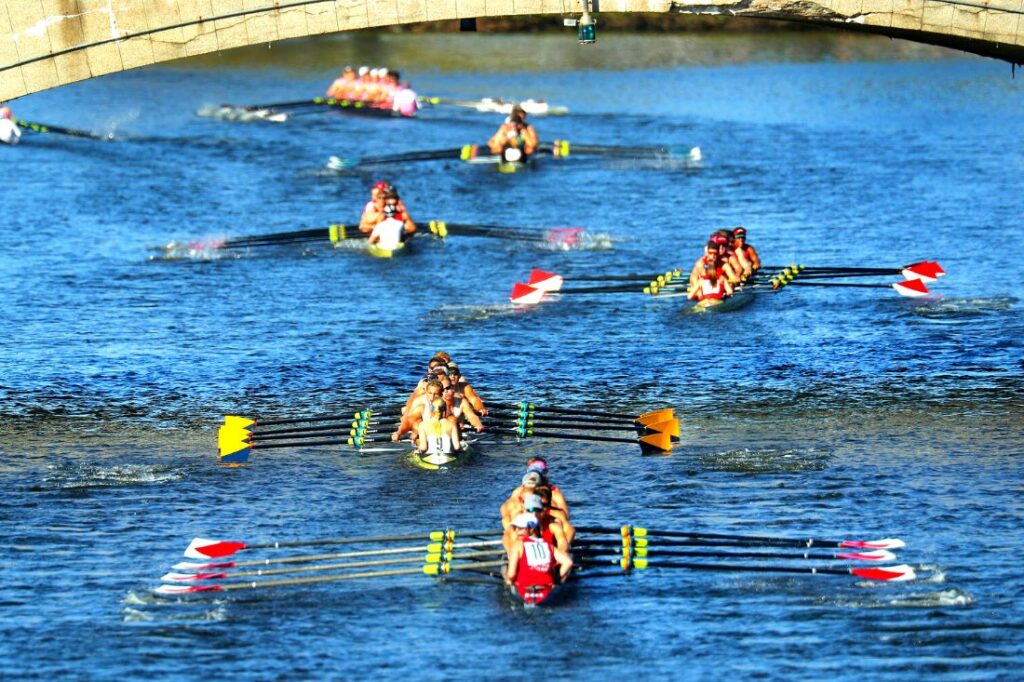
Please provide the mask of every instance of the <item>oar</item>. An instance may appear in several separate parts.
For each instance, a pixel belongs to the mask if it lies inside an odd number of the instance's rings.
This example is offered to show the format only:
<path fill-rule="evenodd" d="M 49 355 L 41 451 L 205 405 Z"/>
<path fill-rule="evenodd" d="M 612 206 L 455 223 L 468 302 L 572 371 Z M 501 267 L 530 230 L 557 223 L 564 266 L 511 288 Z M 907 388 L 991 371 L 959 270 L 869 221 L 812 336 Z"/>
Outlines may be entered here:
<path fill-rule="evenodd" d="M 752 289 L 771 289 L 775 290 L 792 286 L 848 288 L 893 289 L 902 296 L 914 298 L 925 296 L 930 293 L 922 280 L 907 280 L 890 284 L 882 284 L 816 281 L 806 282 L 800 281 L 778 282 L 768 285 L 754 285 Z"/>
<path fill-rule="evenodd" d="M 536 413 L 547 413 L 565 415 L 573 415 L 595 417 L 611 419 L 617 419 L 622 421 L 644 423 L 652 421 L 661 421 L 667 418 L 671 418 L 674 412 L 673 408 L 664 408 L 635 415 L 597 410 L 577 408 L 563 408 L 539 406 L 528 402 L 513 403 L 496 402 L 488 404 L 497 408 L 501 408 L 512 411 L 522 411 Z"/>
<path fill-rule="evenodd" d="M 670 453 L 673 447 L 672 438 L 669 433 L 655 433 L 634 438 L 630 438 L 547 431 L 538 431 L 530 429 L 498 428 L 494 432 L 512 434 L 522 438 L 528 438 L 532 437 L 582 441 L 590 442 L 626 443 L 640 446 L 642 453 L 647 454 L 655 453 L 664 454 Z"/>
<path fill-rule="evenodd" d="M 336 170 L 351 170 L 358 167 L 382 165 L 396 163 L 451 159 L 456 160 L 460 159 L 467 160 L 476 156 L 477 145 L 465 145 L 462 147 L 421 151 L 371 157 L 365 157 L 361 159 L 348 159 L 337 156 L 331 156 L 328 163 L 329 167 Z"/>
<path fill-rule="evenodd" d="M 242 541 L 234 541 L 200 538 L 194 538 L 184 552 L 184 556 L 197 559 L 206 559 L 223 558 L 244 550 L 269 549 L 327 545 L 360 544 L 412 541 L 446 542 L 465 537 L 474 538 L 494 536 L 503 533 L 491 529 L 476 531 L 458 531 L 448 530 L 399 535 L 356 538 L 331 538 L 248 544 Z"/>
<path fill-rule="evenodd" d="M 16 121 L 18 126 L 32 132 L 40 134 L 55 134 L 79 138 L 98 140 L 114 140 L 113 133 L 102 135 L 87 131 L 41 123 L 25 121 L 20 119 Z"/>
<path fill-rule="evenodd" d="M 431 96 L 419 96 L 418 101 L 422 103 L 437 106 L 449 106 L 472 109 L 482 113 L 500 113 L 509 114 L 516 104 L 522 107 L 527 114 L 534 116 L 557 115 L 566 115 L 569 111 L 566 106 L 551 105 L 544 101 L 530 100 L 524 100 L 520 102 L 514 102 L 491 98 L 485 98 L 478 100 L 465 100 Z"/>
<path fill-rule="evenodd" d="M 668 544 L 670 538 L 709 540 L 725 540 L 752 545 L 804 547 L 830 547 L 844 549 L 865 549 L 869 550 L 884 549 L 891 550 L 905 547 L 905 542 L 896 538 L 888 538 L 877 540 L 864 540 L 776 537 L 700 532 L 650 529 L 641 527 L 631 527 L 627 525 L 618 527 L 580 526 L 576 527 L 577 533 L 613 533 L 638 540 L 643 539 L 658 538 L 658 544 Z"/>
<path fill-rule="evenodd" d="M 651 562 L 646 559 L 635 559 L 630 566 L 636 569 L 652 569 L 673 568 L 704 571 L 748 572 L 763 573 L 845 575 L 851 575 L 869 580 L 882 581 L 909 581 L 917 578 L 914 569 L 908 565 L 835 568 L 801 567 L 795 566 L 776 566 L 706 563 L 689 563 L 669 561 L 655 561 Z M 595 562 L 591 565 L 601 565 L 607 562 Z M 610 561 L 606 563 L 619 563 L 616 561 Z M 588 565 L 585 560 L 582 565 Z"/>
<path fill-rule="evenodd" d="M 908 279 L 920 278 L 931 282 L 947 273 L 936 261 L 921 261 L 899 267 L 858 267 L 785 265 L 781 266 L 762 266 L 762 270 L 781 270 L 784 275 L 797 275 L 804 276 L 805 273 L 848 273 L 854 276 L 861 272 L 867 275 L 897 275 L 902 274 Z"/>
<path fill-rule="evenodd" d="M 702 157 L 700 148 L 640 147 L 603 145 L 571 143 L 567 140 L 557 140 L 551 144 L 541 144 L 537 150 L 549 153 L 556 157 L 562 158 L 574 155 L 592 155 L 625 158 L 641 158 L 648 157 L 699 162 Z"/>
<path fill-rule="evenodd" d="M 493 540 L 469 542 L 455 542 L 446 539 L 446 541 L 405 547 L 322 554 L 272 558 L 256 560 L 196 563 L 192 562 L 178 562 L 171 567 L 180 571 L 200 572 L 212 570 L 280 564 L 303 563 L 341 559 L 419 553 L 437 553 L 466 548 L 480 548 L 501 544 L 501 540 Z"/>
<path fill-rule="evenodd" d="M 428 553 L 423 557 L 390 558 L 338 563 L 319 563 L 308 565 L 231 572 L 219 571 L 196 573 L 186 573 L 170 572 L 163 575 L 160 579 L 165 582 L 192 582 L 249 577 L 259 577 L 331 570 L 342 570 L 389 565 L 431 563 L 435 564 L 445 561 L 490 558 L 506 554 L 503 548 L 472 552 L 458 552 L 457 556 L 453 551 Z"/>
<path fill-rule="evenodd" d="M 633 556 L 644 558 L 654 558 L 666 556 L 675 557 L 720 558 L 783 559 L 817 560 L 828 561 L 835 560 L 858 561 L 894 561 L 897 555 L 887 550 L 877 550 L 858 552 L 815 553 L 805 552 L 800 553 L 774 552 L 755 552 L 751 551 L 731 552 L 704 550 L 684 550 L 644 547 L 632 549 Z M 596 545 L 585 540 L 578 539 L 574 545 L 574 555 L 577 551 L 585 553 L 589 552 L 606 553 L 610 550 L 600 545 Z"/>
<path fill-rule="evenodd" d="M 451 571 L 468 570 L 479 570 L 483 568 L 495 568 L 505 565 L 502 560 L 492 562 L 476 562 L 465 565 L 428 563 L 419 568 L 402 569 L 333 575 L 283 579 L 266 581 L 252 581 L 211 585 L 162 585 L 154 591 L 160 594 L 171 595 L 200 592 L 237 590 L 319 583 L 356 579 L 424 574 L 430 576 L 440 576 Z"/>

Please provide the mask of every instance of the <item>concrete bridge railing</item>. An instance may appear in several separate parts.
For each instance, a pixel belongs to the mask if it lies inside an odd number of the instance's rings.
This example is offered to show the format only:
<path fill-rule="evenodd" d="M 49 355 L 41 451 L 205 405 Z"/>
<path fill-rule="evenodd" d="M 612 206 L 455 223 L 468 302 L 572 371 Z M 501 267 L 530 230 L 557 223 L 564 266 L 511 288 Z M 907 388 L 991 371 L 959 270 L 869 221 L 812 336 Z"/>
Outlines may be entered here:
<path fill-rule="evenodd" d="M 186 57 L 290 38 L 418 22 L 518 15 L 579 13 L 582 0 L 0 0 L 0 101 L 110 73 Z M 621 12 L 710 13 L 797 21 L 870 32 L 955 48 L 1016 63 L 1024 63 L 1024 0 L 734 0 L 591 0 L 598 13 Z"/>

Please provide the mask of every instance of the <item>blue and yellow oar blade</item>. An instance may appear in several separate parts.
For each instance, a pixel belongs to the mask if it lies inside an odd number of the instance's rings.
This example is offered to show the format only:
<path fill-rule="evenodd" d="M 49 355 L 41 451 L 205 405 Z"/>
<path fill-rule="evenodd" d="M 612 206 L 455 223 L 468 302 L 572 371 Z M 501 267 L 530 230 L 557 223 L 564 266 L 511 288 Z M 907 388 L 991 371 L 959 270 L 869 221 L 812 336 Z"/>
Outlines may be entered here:
<path fill-rule="evenodd" d="M 220 463 L 243 463 L 248 461 L 248 457 L 251 450 L 251 433 L 243 428 L 224 425 L 218 431 L 218 454 Z"/>

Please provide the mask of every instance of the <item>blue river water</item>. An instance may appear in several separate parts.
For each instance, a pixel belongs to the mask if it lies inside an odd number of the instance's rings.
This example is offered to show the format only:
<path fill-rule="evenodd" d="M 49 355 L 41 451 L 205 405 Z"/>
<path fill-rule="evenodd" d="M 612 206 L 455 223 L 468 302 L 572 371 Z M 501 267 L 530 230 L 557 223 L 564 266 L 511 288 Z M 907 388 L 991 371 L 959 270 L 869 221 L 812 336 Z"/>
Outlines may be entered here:
<path fill-rule="evenodd" d="M 291 44 L 133 71 L 31 96 L 13 103 L 18 117 L 115 135 L 109 143 L 27 133 L 20 146 L 2 149 L 0 280 L 0 550 L 0 678 L 13 679 L 533 678 L 816 679 L 1017 679 L 1024 650 L 1024 531 L 1024 318 L 1018 298 L 1024 157 L 1022 86 L 1002 63 L 872 38 L 812 34 L 674 37 L 606 36 L 588 53 L 563 36 L 383 36 Z M 874 584 L 847 577 L 656 570 L 585 582 L 552 607 L 525 612 L 486 584 L 441 584 L 422 576 L 272 589 L 196 599 L 159 598 L 151 592 L 194 535 L 256 542 L 488 527 L 532 454 L 545 455 L 578 523 L 790 536 L 900 537 L 919 581 Z M 259 450 L 244 468 L 216 465 L 216 430 L 224 414 L 298 416 L 392 405 L 414 385 L 431 353 L 448 350 L 485 399 L 635 412 L 673 405 L 682 420 L 682 440 L 671 456 L 643 456 L 633 445 L 532 439 L 491 443 L 462 466 L 427 473 L 393 454 L 357 454 L 344 447 Z M 570 116 L 532 119 L 542 138 L 594 144 L 700 146 L 701 168 L 664 168 L 569 158 L 510 176 L 452 161 L 389 166 L 371 174 L 327 171 L 326 161 L 483 142 L 501 117 L 436 107 L 410 122 L 311 113 L 282 124 L 230 122 L 194 115 L 209 104 L 286 101 L 320 94 L 341 64 L 366 62 L 399 66 L 422 94 L 543 98 L 570 107 Z M 884 267 L 937 259 L 947 272 L 921 301 L 884 289 L 790 287 L 728 314 L 689 315 L 680 300 L 625 293 L 563 297 L 532 308 L 512 308 L 507 295 L 534 267 L 576 278 L 687 268 L 713 229 L 743 224 L 766 263 Z M 384 260 L 324 243 L 221 254 L 162 250 L 168 244 L 354 222 L 378 178 L 394 181 L 415 219 L 534 227 L 581 226 L 601 238 L 577 250 L 476 237 L 417 238 L 406 257 Z"/>

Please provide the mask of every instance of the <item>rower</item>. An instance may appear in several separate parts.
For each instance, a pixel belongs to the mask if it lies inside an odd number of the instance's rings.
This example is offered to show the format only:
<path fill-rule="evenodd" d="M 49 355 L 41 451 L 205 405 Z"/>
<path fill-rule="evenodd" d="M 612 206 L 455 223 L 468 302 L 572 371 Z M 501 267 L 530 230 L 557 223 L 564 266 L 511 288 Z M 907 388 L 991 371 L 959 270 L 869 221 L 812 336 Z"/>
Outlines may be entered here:
<path fill-rule="evenodd" d="M 525 113 L 518 105 L 488 141 L 488 147 L 493 154 L 500 155 L 503 161 L 524 161 L 536 151 L 538 144 L 537 134 L 533 127 L 525 122 Z"/>
<path fill-rule="evenodd" d="M 448 454 L 462 449 L 462 445 L 458 427 L 449 414 L 447 406 L 443 400 L 437 398 L 432 401 L 430 415 L 421 421 L 417 429 L 416 451 L 421 454 Z"/>
<path fill-rule="evenodd" d="M 0 106 L 0 143 L 15 145 L 20 141 L 21 135 L 20 129 L 14 119 L 12 111 L 9 106 Z"/>
<path fill-rule="evenodd" d="M 566 511 L 557 507 L 552 506 L 551 500 L 552 496 L 552 489 L 548 484 L 537 485 L 533 496 L 528 495 L 524 496 L 524 506 L 525 510 L 536 514 L 543 530 L 546 524 L 554 526 L 565 536 L 566 546 L 557 545 L 568 552 L 568 546 L 572 544 L 576 532 L 569 519 Z M 536 507 L 538 501 L 540 506 Z"/>
<path fill-rule="evenodd" d="M 338 78 L 334 80 L 327 90 L 326 95 L 328 97 L 340 100 L 349 100 L 354 92 L 356 81 L 356 71 L 350 66 L 346 66 Z"/>
<path fill-rule="evenodd" d="M 542 538 L 564 552 L 569 552 L 571 539 L 559 519 L 545 511 L 545 506 L 541 496 L 535 493 L 528 493 L 523 496 L 522 510 L 512 517 L 504 530 L 502 542 L 507 554 L 509 554 L 516 538 L 516 534 L 512 522 L 517 515 L 524 513 L 535 515 Z"/>
<path fill-rule="evenodd" d="M 513 586 L 524 601 L 531 602 L 539 602 L 546 598 L 556 583 L 556 574 L 558 582 L 564 582 L 572 570 L 573 562 L 570 556 L 542 537 L 537 519 L 533 514 L 523 513 L 513 519 L 511 525 L 515 530 L 515 538 L 509 550 L 509 561 L 504 578 L 508 585 Z"/>
<path fill-rule="evenodd" d="M 705 263 L 712 262 L 717 258 L 718 250 L 718 246 L 712 238 L 706 243 L 703 254 L 696 261 L 690 273 L 688 290 L 692 290 L 698 287 L 701 279 L 703 277 Z"/>
<path fill-rule="evenodd" d="M 705 262 L 704 271 L 696 288 L 690 290 L 687 295 L 688 300 L 694 300 L 708 307 L 720 304 L 726 298 L 733 295 L 734 290 L 724 272 L 722 261 L 716 261 L 712 263 Z"/>
<path fill-rule="evenodd" d="M 384 249 L 392 250 L 397 248 L 416 231 L 416 226 L 400 208 L 398 194 L 391 188 L 383 192 L 383 208 L 379 219 L 373 227 L 368 239 L 369 245 L 376 245 Z"/>
<path fill-rule="evenodd" d="M 488 412 L 482 400 L 470 384 L 463 377 L 457 364 L 452 362 L 447 365 L 447 376 L 451 383 L 451 390 L 455 417 L 461 418 L 470 423 L 477 432 L 482 432 L 484 429 L 481 418 L 487 416 Z"/>
<path fill-rule="evenodd" d="M 400 222 L 401 230 L 399 231 L 400 241 L 405 242 L 416 230 L 416 223 L 409 217 L 409 213 L 402 202 L 393 186 L 382 190 L 377 199 L 371 201 L 369 207 L 359 220 L 359 231 L 372 233 L 377 225 L 386 220 L 396 220 Z"/>
<path fill-rule="evenodd" d="M 746 242 L 746 229 L 740 226 L 733 229 L 733 240 L 732 247 L 741 263 L 745 260 L 749 265 L 751 274 L 761 268 L 761 262 L 755 248 Z"/>
<path fill-rule="evenodd" d="M 440 398 L 443 388 L 440 382 L 433 380 L 427 384 L 424 393 L 415 400 L 403 416 L 398 428 L 392 435 L 391 440 L 396 442 L 409 432 L 417 433 L 420 422 L 430 418 L 433 411 L 433 400 Z"/>
<path fill-rule="evenodd" d="M 506 528 L 511 518 L 525 510 L 524 505 L 524 496 L 536 492 L 537 487 L 547 487 L 551 506 L 560 509 L 564 514 L 567 522 L 569 518 L 569 509 L 562 492 L 558 487 L 552 485 L 547 477 L 547 466 L 545 461 L 539 457 L 529 459 L 526 473 L 522 479 L 520 486 L 514 489 L 500 508 L 503 524 Z"/>

